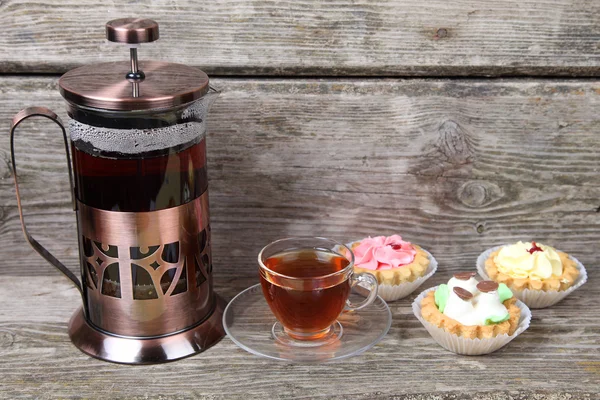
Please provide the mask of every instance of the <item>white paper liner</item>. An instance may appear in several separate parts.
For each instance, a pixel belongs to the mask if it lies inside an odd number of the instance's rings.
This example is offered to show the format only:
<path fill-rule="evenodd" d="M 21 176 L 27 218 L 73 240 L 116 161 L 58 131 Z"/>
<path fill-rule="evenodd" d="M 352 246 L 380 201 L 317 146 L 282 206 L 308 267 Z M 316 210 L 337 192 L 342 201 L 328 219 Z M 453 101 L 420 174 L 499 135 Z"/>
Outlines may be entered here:
<path fill-rule="evenodd" d="M 387 302 L 389 302 L 401 299 L 411 294 L 427 280 L 437 271 L 438 263 L 431 253 L 421 247 L 421 248 L 427 255 L 430 262 L 423 276 L 418 278 L 411 282 L 405 282 L 397 285 L 379 284 L 378 289 L 378 295 Z M 352 242 L 346 245 L 350 248 L 357 242 Z"/>
<path fill-rule="evenodd" d="M 574 260 L 579 271 L 579 275 L 572 286 L 563 291 L 548 291 L 527 289 L 521 290 L 510 288 L 513 293 L 517 298 L 525 303 L 528 307 L 536 309 L 549 307 L 557 303 L 581 286 L 587 281 L 587 272 L 584 266 L 575 258 L 569 255 L 569 259 Z M 489 257 L 491 253 L 499 249 L 504 246 L 496 246 L 481 253 L 477 259 L 477 269 L 480 276 L 487 280 L 490 279 L 485 269 L 485 262 Z"/>
<path fill-rule="evenodd" d="M 531 316 L 531 310 L 522 302 L 517 299 L 516 304 L 520 309 L 521 313 L 518 326 L 513 335 L 501 334 L 492 338 L 482 339 L 470 339 L 455 335 L 446 331 L 427 321 L 421 316 L 421 302 L 428 292 L 437 289 L 437 286 L 424 291 L 416 298 L 412 304 L 413 313 L 424 326 L 438 344 L 447 350 L 458 354 L 467 355 L 481 355 L 491 353 L 503 347 L 528 328 L 530 324 Z"/>

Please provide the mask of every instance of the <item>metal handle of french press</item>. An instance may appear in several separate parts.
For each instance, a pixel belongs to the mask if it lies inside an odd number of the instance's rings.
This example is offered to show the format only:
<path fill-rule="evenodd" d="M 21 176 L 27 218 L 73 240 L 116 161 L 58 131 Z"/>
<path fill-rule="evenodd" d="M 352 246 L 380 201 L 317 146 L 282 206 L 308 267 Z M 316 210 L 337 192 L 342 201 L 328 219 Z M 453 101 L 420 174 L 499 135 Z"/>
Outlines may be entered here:
<path fill-rule="evenodd" d="M 10 131 L 10 144 L 11 158 L 17 201 L 18 210 L 23 232 L 28 243 L 45 259 L 69 279 L 70 279 L 80 292 L 83 294 L 82 285 L 78 278 L 63 264 L 36 240 L 29 232 L 25 222 L 19 189 L 18 176 L 15 157 L 14 144 L 14 136 L 16 129 L 20 123 L 27 119 L 35 116 L 39 116 L 47 118 L 59 125 L 62 131 L 67 160 L 69 179 L 69 188 L 71 195 L 72 210 L 76 210 L 76 206 L 74 194 L 73 177 L 69 152 L 69 146 L 66 131 L 62 123 L 57 115 L 49 109 L 42 107 L 31 107 L 22 110 L 15 115 L 12 121 Z"/>
<path fill-rule="evenodd" d="M 20 123 L 29 118 L 39 116 L 47 118 L 59 125 L 62 130 L 67 160 L 72 207 L 76 212 L 76 206 L 73 181 L 73 175 L 70 158 L 69 145 L 65 128 L 57 115 L 52 111 L 43 107 L 31 107 L 20 111 L 14 117 L 11 124 L 10 137 L 11 159 L 14 177 L 18 209 L 24 235 L 29 244 L 45 259 L 73 282 L 83 296 L 83 288 L 79 278 L 37 241 L 29 232 L 25 222 L 19 189 L 18 178 L 14 148 L 14 134 Z M 139 96 L 139 82 L 143 81 L 146 75 L 138 68 L 137 47 L 141 43 L 152 42 L 159 38 L 158 24 L 154 20 L 144 19 L 125 18 L 111 21 L 106 24 L 106 36 L 109 41 L 130 44 L 130 54 L 131 70 L 125 77 L 132 85 L 133 97 Z"/>

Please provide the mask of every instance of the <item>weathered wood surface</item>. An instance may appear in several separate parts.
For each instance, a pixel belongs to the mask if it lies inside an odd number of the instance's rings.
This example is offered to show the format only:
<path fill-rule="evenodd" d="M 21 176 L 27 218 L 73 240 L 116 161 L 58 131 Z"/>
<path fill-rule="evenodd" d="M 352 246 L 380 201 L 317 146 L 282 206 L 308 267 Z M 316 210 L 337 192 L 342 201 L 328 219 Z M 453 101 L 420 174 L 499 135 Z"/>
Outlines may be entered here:
<path fill-rule="evenodd" d="M 552 308 L 534 311 L 531 327 L 506 347 L 491 355 L 474 357 L 458 356 L 444 350 L 436 344 L 412 313 L 410 305 L 414 296 L 391 304 L 394 321 L 388 335 L 374 348 L 360 356 L 336 363 L 322 365 L 297 365 L 263 359 L 239 349 L 227 338 L 205 353 L 170 364 L 135 367 L 110 364 L 89 358 L 70 344 L 66 329 L 68 319 L 80 301 L 77 291 L 61 277 L 2 277 L 0 299 L 0 398 L 95 398 L 108 399 L 185 398 L 330 399 L 386 399 L 390 398 L 427 399 L 478 399 L 483 400 L 518 399 L 597 399 L 600 391 L 600 316 L 597 305 L 600 294 L 600 282 L 595 274 L 591 274 L 590 282 Z M 229 299 L 239 290 L 254 283 L 256 279 L 225 277 L 220 270 L 217 277 L 217 291 Z M 440 284 L 448 275 L 440 273 L 425 285 Z"/>
<path fill-rule="evenodd" d="M 472 268 L 479 252 L 496 244 L 532 238 L 555 245 L 579 258 L 592 272 L 598 269 L 598 244 L 600 240 L 600 114 L 600 81 L 446 80 L 223 80 L 213 81 L 223 92 L 210 114 L 208 145 L 211 215 L 214 237 L 215 264 L 226 280 L 255 277 L 255 258 L 260 248 L 271 240 L 290 235 L 324 235 L 344 241 L 369 235 L 399 233 L 429 249 L 439 259 L 442 271 Z M 27 218 L 31 231 L 74 271 L 78 271 L 74 213 L 70 211 L 66 167 L 59 130 L 45 121 L 25 122 L 17 138 L 18 167 Z M 22 238 L 9 165 L 8 134 L 0 142 L 0 237 L 1 275 L 55 274 L 54 270 L 30 249 Z M 1 78 L 0 83 L 0 131 L 7 133 L 11 114 L 28 105 L 46 105 L 64 114 L 64 107 L 53 78 Z"/>
<path fill-rule="evenodd" d="M 600 76 L 600 1 L 556 0 L 550 1 L 526 0 L 492 1 L 469 0 L 455 1 L 434 0 L 336 1 L 229 1 L 157 0 L 150 2 L 101 2 L 89 0 L 1 0 L 0 5 L 0 72 L 61 72 L 84 63 L 123 59 L 127 54 L 126 49 L 106 42 L 104 38 L 104 23 L 113 18 L 133 15 L 157 20 L 161 26 L 161 41 L 143 47 L 140 58 L 160 58 L 200 66 L 211 74 L 261 75 L 326 75 L 330 76 L 367 75 L 375 76 L 558 75 Z"/>

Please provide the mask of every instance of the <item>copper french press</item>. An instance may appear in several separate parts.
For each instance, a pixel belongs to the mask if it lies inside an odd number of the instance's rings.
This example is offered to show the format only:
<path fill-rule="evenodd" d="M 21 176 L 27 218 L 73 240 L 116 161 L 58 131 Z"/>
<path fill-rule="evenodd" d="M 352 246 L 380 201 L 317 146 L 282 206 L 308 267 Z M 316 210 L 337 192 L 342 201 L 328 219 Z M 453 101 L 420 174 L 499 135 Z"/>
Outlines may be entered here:
<path fill-rule="evenodd" d="M 153 20 L 127 18 L 110 21 L 106 26 L 108 41 L 127 44 L 130 48 L 130 60 L 84 66 L 67 72 L 59 80 L 60 93 L 66 101 L 69 120 L 66 129 L 55 113 L 43 107 L 26 108 L 14 116 L 10 130 L 11 153 L 19 211 L 25 237 L 34 249 L 72 281 L 82 294 L 83 305 L 71 318 L 68 329 L 71 340 L 82 351 L 94 357 L 114 362 L 135 364 L 171 361 L 202 351 L 214 344 L 224 335 L 221 321 L 224 303 L 213 291 L 205 137 L 207 112 L 219 93 L 209 86 L 208 76 L 200 70 L 186 65 L 154 61 L 138 61 L 138 49 L 141 43 L 153 42 L 159 38 L 158 24 Z M 21 208 L 14 151 L 14 132 L 21 121 L 34 116 L 43 116 L 57 123 L 62 130 L 69 166 L 69 177 L 78 230 L 81 281 L 28 233 Z"/>

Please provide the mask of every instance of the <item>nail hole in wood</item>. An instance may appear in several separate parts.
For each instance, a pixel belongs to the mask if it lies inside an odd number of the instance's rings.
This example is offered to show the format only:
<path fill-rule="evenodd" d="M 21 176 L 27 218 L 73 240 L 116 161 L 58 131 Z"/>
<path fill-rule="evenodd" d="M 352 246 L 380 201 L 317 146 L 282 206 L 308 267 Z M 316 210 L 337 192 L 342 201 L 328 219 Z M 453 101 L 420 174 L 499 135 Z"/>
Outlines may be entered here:
<path fill-rule="evenodd" d="M 485 228 L 483 224 L 481 223 L 479 223 L 476 225 L 476 229 L 477 233 L 482 234 L 484 232 Z"/>
<path fill-rule="evenodd" d="M 448 30 L 444 28 L 439 28 L 434 36 L 434 40 L 438 40 L 444 38 L 448 36 Z"/>

